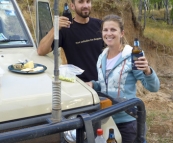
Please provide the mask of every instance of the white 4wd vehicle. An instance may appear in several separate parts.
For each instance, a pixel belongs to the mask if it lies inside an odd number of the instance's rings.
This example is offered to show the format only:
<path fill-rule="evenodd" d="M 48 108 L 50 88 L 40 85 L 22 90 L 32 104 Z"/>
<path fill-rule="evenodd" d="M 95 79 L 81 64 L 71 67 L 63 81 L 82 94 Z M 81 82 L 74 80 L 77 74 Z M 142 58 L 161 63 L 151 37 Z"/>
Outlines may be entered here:
<path fill-rule="evenodd" d="M 45 56 L 38 56 L 37 51 L 37 47 L 32 37 L 28 27 L 20 10 L 16 1 L 14 0 L 0 0 L 0 116 L 0 143 L 13 143 L 29 139 L 32 139 L 72 129 L 77 129 L 77 141 L 78 143 L 82 141 L 79 136 L 81 131 L 84 131 L 79 127 L 85 126 L 85 142 L 88 140 L 89 134 L 93 137 L 91 133 L 96 134 L 96 129 L 101 127 L 104 131 L 104 137 L 108 139 L 108 132 L 109 128 L 114 128 L 115 132 L 115 136 L 118 142 L 121 143 L 121 136 L 112 118 L 107 116 L 112 114 L 112 107 L 109 113 L 107 114 L 108 108 L 103 110 L 106 115 L 101 115 L 102 112 L 99 112 L 101 107 L 100 100 L 97 93 L 78 78 L 75 83 L 69 82 L 61 81 L 61 98 L 62 120 L 61 122 L 51 122 L 52 106 L 52 86 L 54 66 L 54 60 L 49 55 Z M 36 17 L 37 15 L 37 27 L 36 31 L 37 35 L 37 41 L 39 41 L 50 29 L 53 25 L 48 0 L 36 0 L 37 10 Z M 20 62 L 27 60 L 48 67 L 43 70 L 44 71 L 33 73 L 22 72 L 14 70 L 12 65 Z M 76 133 L 74 130 L 70 132 L 66 132 L 60 137 L 68 142 L 74 142 L 76 141 L 70 141 L 76 134 L 70 138 L 71 133 Z M 77 115 L 81 114 L 84 113 L 89 116 L 91 114 L 95 121 L 91 123 L 88 119 L 83 116 L 71 120 L 68 118 L 73 118 Z M 88 133 L 86 132 L 91 129 L 95 131 Z M 125 106 L 120 110 L 121 102 L 118 111 L 122 111 Z M 93 125 L 93 128 L 87 129 Z M 47 139 L 44 143 L 48 143 Z M 80 119 L 84 119 L 84 122 Z M 101 126 L 99 125 L 101 120 Z"/>

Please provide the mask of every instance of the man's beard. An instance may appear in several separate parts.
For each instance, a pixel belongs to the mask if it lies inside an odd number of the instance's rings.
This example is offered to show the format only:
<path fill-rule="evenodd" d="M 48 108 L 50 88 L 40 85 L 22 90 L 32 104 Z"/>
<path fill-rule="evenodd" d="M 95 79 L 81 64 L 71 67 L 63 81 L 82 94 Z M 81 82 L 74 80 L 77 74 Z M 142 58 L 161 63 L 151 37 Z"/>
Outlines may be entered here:
<path fill-rule="evenodd" d="M 76 12 L 80 17 L 85 18 L 89 17 L 90 13 L 91 13 L 89 9 L 89 12 L 85 12 L 83 13 L 82 11 L 76 10 Z"/>

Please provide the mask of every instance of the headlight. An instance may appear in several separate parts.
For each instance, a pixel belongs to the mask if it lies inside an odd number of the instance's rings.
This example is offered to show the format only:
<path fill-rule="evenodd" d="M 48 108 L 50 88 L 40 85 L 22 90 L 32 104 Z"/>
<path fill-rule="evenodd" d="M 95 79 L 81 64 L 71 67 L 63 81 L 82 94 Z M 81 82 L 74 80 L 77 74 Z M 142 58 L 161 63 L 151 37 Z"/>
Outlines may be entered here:
<path fill-rule="evenodd" d="M 64 137 L 67 142 L 70 143 L 76 143 L 76 129 L 72 130 L 66 131 L 64 133 Z M 66 119 L 72 119 L 76 118 L 77 115 L 73 115 L 71 116 L 70 116 Z M 86 139 L 86 134 L 84 131 L 84 139 Z"/>
<path fill-rule="evenodd" d="M 64 132 L 64 136 L 65 140 L 69 143 L 76 143 L 76 130 L 72 130 Z"/>

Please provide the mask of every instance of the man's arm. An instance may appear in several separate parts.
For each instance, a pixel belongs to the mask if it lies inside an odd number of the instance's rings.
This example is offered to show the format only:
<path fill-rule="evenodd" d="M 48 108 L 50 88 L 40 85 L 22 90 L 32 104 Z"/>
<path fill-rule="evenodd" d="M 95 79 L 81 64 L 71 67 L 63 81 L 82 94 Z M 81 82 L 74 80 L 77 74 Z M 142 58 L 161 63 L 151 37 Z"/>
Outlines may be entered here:
<path fill-rule="evenodd" d="M 54 28 L 53 28 L 48 32 L 47 36 L 46 34 L 44 38 L 43 36 L 43 38 L 40 42 L 38 47 L 37 50 L 38 55 L 43 56 L 47 54 L 52 51 L 51 45 L 52 45 L 54 38 Z"/>
<path fill-rule="evenodd" d="M 52 47 L 51 46 L 53 42 L 54 38 L 54 28 L 52 28 L 44 38 L 43 36 L 43 38 L 40 42 L 38 47 L 37 50 L 38 55 L 44 56 L 45 55 L 52 51 Z M 71 23 L 67 17 L 62 16 L 60 17 L 59 18 L 59 29 L 61 29 L 63 27 L 69 27 L 69 26 Z"/>

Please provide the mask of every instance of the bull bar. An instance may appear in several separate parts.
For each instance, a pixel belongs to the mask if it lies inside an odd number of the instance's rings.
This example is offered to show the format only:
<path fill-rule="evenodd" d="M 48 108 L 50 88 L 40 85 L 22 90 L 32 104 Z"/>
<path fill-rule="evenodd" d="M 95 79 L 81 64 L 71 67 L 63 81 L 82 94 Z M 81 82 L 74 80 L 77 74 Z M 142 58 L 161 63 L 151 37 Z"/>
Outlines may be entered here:
<path fill-rule="evenodd" d="M 27 128 L 11 131 L 0 133 L 0 143 L 12 143 L 27 140 L 45 136 L 70 130 L 74 129 L 78 130 L 76 132 L 76 143 L 83 143 L 84 141 L 83 136 L 83 132 L 86 131 L 87 137 L 87 142 L 90 143 L 95 143 L 95 139 L 93 130 L 92 125 L 93 124 L 101 120 L 119 112 L 124 111 L 125 111 L 130 108 L 135 107 L 137 108 L 137 117 L 138 115 L 137 122 L 137 136 L 135 142 L 136 143 L 143 143 L 144 141 L 144 137 L 146 117 L 145 105 L 144 105 L 143 101 L 138 98 L 134 98 L 123 102 L 113 105 L 112 106 L 95 112 L 90 114 L 80 114 L 74 119 L 67 119 L 63 120 L 60 122 L 54 122 Z"/>

